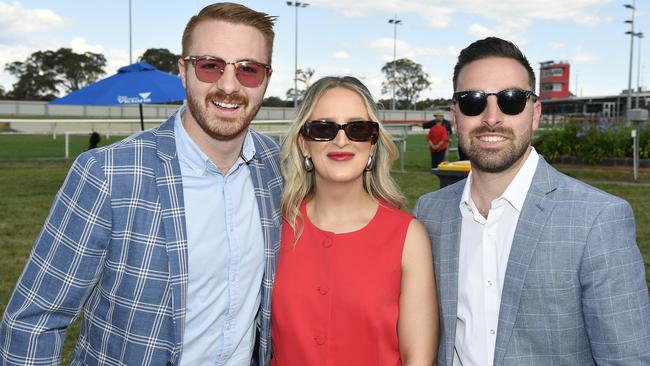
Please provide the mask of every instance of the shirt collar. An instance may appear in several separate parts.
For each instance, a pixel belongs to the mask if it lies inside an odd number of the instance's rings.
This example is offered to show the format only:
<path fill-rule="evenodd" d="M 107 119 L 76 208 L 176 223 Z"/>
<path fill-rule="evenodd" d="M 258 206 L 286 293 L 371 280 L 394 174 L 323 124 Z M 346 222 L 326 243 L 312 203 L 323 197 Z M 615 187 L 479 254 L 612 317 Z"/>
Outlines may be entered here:
<path fill-rule="evenodd" d="M 493 203 L 502 200 L 506 200 L 520 213 L 534 176 L 540 156 L 532 146 L 530 152 L 524 163 L 515 176 L 502 195 L 494 200 Z M 470 190 L 472 178 L 472 172 L 470 171 L 461 196 L 460 206 L 461 212 L 471 212 L 473 213 L 477 211 L 473 201 L 471 198 Z"/>
<path fill-rule="evenodd" d="M 174 118 L 174 126 L 177 151 L 180 159 L 184 161 L 193 171 L 202 176 L 208 170 L 218 170 L 208 157 L 198 146 L 189 135 L 185 129 L 182 122 L 182 116 L 187 110 L 187 106 L 184 105 L 176 111 Z M 238 159 L 233 166 L 238 166 L 242 164 L 248 164 L 255 156 L 256 151 L 250 129 L 247 132 Z"/>
<path fill-rule="evenodd" d="M 529 155 L 523 165 L 502 195 L 517 211 L 521 212 L 526 197 L 534 176 L 540 156 L 532 146 Z"/>

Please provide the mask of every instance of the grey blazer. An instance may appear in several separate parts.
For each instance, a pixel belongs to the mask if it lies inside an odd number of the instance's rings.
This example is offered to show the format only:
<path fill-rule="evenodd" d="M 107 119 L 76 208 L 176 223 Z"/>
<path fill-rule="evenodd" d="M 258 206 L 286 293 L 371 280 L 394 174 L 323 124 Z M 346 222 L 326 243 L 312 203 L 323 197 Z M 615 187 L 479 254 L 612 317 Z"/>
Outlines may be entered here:
<path fill-rule="evenodd" d="M 494 365 L 650 365 L 650 309 L 644 264 L 636 243 L 634 216 L 630 205 L 625 201 L 560 173 L 541 157 L 518 222 L 507 267 L 500 307 Z M 415 208 L 415 215 L 425 226 L 431 239 L 441 312 L 440 317 L 442 333 L 437 365 L 452 365 L 456 325 L 460 234 L 462 221 L 459 204 L 466 180 L 420 197 Z"/>

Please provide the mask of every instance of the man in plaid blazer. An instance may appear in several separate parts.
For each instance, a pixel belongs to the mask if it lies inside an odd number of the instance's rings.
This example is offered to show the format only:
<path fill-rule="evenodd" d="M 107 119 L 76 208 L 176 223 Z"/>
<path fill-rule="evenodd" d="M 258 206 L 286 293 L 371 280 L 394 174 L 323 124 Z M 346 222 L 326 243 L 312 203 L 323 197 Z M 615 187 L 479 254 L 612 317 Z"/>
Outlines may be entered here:
<path fill-rule="evenodd" d="M 535 76 L 526 58 L 514 44 L 497 38 L 488 38 L 474 43 L 461 52 L 454 73 L 454 94 L 451 114 L 458 128 L 460 145 L 471 161 L 472 169 L 468 178 L 420 198 L 415 209 L 416 216 L 426 226 L 431 239 L 440 301 L 442 334 L 437 365 L 621 365 L 650 365 L 650 309 L 644 264 L 635 240 L 635 224 L 632 209 L 627 202 L 562 174 L 549 165 L 531 146 L 532 134 L 537 127 L 542 108 L 534 93 Z"/>
<path fill-rule="evenodd" d="M 183 57 L 178 63 L 189 101 L 161 126 L 138 134 L 110 146 L 85 152 L 75 161 L 53 203 L 52 208 L 4 314 L 0 330 L 0 365 L 35 365 L 58 364 L 68 325 L 81 313 L 83 320 L 71 363 L 75 365 L 167 365 L 210 364 L 219 365 L 268 364 L 270 357 L 270 298 L 279 248 L 281 217 L 279 202 L 282 188 L 278 146 L 271 138 L 247 129 L 260 106 L 270 76 L 274 18 L 234 3 L 211 4 L 190 20 L 183 36 Z M 221 192 L 214 197 L 205 195 L 218 185 Z M 216 296 L 205 289 L 219 288 L 224 294 Z M 197 159 L 200 170 L 192 170 Z M 209 262 L 200 264 L 205 254 Z M 222 275 L 226 280 L 214 283 Z"/>

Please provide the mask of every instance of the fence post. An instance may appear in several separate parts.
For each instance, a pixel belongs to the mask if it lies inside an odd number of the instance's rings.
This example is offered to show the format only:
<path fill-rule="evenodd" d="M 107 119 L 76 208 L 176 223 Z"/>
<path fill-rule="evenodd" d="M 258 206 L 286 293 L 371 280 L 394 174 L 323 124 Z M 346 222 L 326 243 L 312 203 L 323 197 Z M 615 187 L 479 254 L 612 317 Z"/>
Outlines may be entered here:
<path fill-rule="evenodd" d="M 644 109 L 631 109 L 627 111 L 626 118 L 629 121 L 633 124 L 633 128 L 631 134 L 632 139 L 633 137 L 633 176 L 635 183 L 638 179 L 639 163 L 639 152 L 640 126 L 644 121 L 648 120 L 648 110 Z"/>
<path fill-rule="evenodd" d="M 69 134 L 66 130 L 65 135 L 65 158 L 68 159 L 69 157 Z"/>
<path fill-rule="evenodd" d="M 410 127 L 404 126 L 402 130 L 402 140 L 400 143 L 401 152 L 400 153 L 400 168 L 403 173 L 404 171 L 404 164 L 406 149 L 406 145 L 408 137 L 408 128 Z"/>

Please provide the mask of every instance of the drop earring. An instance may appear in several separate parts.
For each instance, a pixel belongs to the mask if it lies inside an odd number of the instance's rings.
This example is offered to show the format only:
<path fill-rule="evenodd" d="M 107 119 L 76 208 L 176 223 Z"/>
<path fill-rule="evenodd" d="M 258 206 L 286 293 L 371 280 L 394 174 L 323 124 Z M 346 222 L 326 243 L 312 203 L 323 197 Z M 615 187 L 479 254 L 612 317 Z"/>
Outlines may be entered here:
<path fill-rule="evenodd" d="M 374 156 L 371 154 L 368 159 L 368 161 L 365 168 L 365 171 L 372 171 L 374 167 Z"/>
<path fill-rule="evenodd" d="M 308 156 L 304 156 L 304 162 L 303 160 L 304 169 L 308 172 L 314 171 L 313 170 L 314 168 L 313 163 L 310 157 Z"/>

